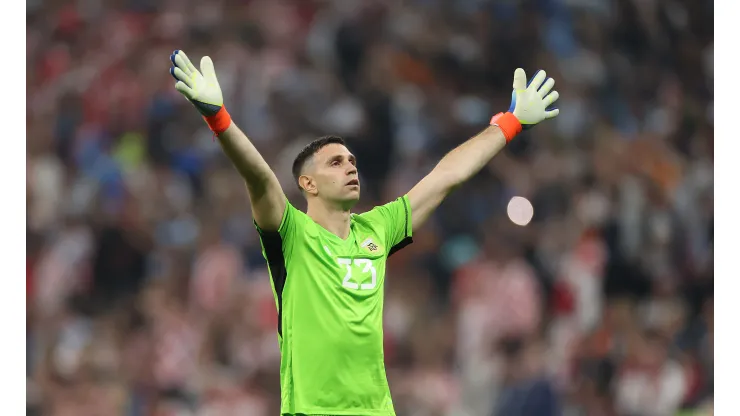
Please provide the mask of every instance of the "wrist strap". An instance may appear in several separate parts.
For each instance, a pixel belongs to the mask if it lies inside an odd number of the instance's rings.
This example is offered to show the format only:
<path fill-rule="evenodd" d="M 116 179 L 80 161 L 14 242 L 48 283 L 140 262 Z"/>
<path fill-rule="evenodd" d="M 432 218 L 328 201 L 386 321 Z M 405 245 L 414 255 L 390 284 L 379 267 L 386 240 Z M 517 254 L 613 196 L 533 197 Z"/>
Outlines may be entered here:
<path fill-rule="evenodd" d="M 504 135 L 508 144 L 514 137 L 522 131 L 522 125 L 514 114 L 510 112 L 504 113 L 499 113 L 491 118 L 490 125 L 498 126 Z"/>
<path fill-rule="evenodd" d="M 202 116 L 210 128 L 216 136 L 224 132 L 230 126 L 232 121 L 230 116 L 225 107 L 226 106 L 222 106 L 220 110 L 216 114 L 212 116 Z"/>

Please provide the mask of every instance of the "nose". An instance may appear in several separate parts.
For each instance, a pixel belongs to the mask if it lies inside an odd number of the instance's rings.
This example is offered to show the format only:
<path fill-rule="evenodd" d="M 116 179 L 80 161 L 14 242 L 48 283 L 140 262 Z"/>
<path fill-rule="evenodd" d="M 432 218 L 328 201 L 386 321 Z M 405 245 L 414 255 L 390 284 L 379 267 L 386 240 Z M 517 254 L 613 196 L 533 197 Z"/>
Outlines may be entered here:
<path fill-rule="evenodd" d="M 357 175 L 358 170 L 357 170 L 356 166 L 352 165 L 350 165 L 350 167 L 347 171 L 347 175 Z"/>

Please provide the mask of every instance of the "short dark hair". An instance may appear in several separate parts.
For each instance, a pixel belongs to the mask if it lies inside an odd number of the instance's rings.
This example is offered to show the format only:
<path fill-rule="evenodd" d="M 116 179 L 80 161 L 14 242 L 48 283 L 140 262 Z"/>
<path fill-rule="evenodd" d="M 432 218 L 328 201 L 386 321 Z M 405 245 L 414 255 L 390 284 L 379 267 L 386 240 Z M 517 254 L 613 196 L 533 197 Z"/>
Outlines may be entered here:
<path fill-rule="evenodd" d="M 294 179 L 300 188 L 298 181 L 306 161 L 322 148 L 330 144 L 338 144 L 346 146 L 345 141 L 339 136 L 328 135 L 316 139 L 311 142 L 302 149 L 296 157 L 292 166 L 292 171 Z"/>

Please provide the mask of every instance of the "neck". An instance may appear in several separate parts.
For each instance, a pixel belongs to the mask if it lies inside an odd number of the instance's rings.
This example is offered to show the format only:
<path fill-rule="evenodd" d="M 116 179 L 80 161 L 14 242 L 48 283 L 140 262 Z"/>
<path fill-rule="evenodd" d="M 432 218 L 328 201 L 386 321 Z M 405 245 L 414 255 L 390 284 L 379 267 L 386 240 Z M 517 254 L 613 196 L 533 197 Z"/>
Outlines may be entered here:
<path fill-rule="evenodd" d="M 350 229 L 350 210 L 340 207 L 334 206 L 318 199 L 308 200 L 307 214 L 313 221 L 320 225 L 328 231 L 342 239 L 346 239 L 349 235 Z"/>

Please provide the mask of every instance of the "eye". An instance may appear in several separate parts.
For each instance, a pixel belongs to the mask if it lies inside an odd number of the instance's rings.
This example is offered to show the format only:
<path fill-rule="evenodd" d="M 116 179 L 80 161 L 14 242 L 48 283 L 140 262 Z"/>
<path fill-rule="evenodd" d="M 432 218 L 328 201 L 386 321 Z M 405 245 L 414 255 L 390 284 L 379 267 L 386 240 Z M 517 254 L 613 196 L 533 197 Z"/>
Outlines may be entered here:
<path fill-rule="evenodd" d="M 341 165 L 341 162 L 339 160 L 335 160 L 331 162 L 331 166 L 336 167 Z"/>

